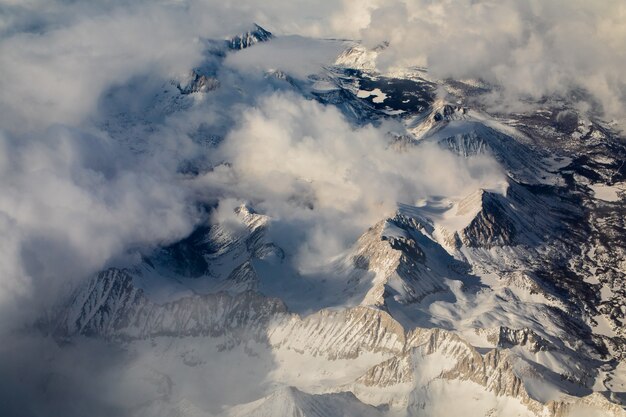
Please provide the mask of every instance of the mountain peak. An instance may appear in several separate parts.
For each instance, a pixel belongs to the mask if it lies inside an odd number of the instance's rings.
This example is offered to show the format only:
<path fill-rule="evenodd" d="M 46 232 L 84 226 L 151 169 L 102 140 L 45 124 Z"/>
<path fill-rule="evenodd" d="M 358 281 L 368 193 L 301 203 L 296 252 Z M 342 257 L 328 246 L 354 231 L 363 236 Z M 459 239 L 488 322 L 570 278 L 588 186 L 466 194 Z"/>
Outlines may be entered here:
<path fill-rule="evenodd" d="M 258 24 L 254 23 L 252 29 L 249 31 L 239 34 L 228 40 L 228 45 L 229 49 L 234 50 L 239 50 L 247 48 L 261 42 L 265 42 L 268 41 L 274 37 L 272 33 L 266 30 Z"/>

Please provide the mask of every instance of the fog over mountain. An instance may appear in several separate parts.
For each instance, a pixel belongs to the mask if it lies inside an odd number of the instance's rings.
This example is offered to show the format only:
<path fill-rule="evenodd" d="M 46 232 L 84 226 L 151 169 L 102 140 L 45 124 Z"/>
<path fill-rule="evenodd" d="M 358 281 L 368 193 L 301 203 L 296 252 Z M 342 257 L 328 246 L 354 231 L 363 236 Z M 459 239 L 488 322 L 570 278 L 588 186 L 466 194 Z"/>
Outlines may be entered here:
<path fill-rule="evenodd" d="M 624 224 L 626 183 L 626 5 L 619 1 L 409 1 L 265 2 L 198 0 L 127 1 L 0 0 L 0 313 L 0 416 L 447 416 L 626 416 L 626 237 Z"/>

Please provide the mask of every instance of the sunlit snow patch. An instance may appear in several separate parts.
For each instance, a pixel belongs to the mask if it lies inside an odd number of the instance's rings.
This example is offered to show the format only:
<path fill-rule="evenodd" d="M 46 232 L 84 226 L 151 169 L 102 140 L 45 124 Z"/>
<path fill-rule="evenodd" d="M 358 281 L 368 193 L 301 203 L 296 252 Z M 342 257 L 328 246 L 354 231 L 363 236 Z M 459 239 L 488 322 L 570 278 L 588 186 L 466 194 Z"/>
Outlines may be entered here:
<path fill-rule="evenodd" d="M 593 190 L 595 198 L 598 199 L 609 202 L 615 202 L 620 200 L 621 198 L 619 194 L 626 190 L 626 184 L 622 183 L 619 183 L 612 186 L 603 184 L 596 184 L 588 186 Z"/>
<path fill-rule="evenodd" d="M 362 98 L 367 98 L 371 96 L 375 96 L 374 97 L 371 102 L 378 103 L 383 103 L 387 96 L 386 94 L 382 92 L 379 88 L 375 88 L 374 90 L 369 91 L 363 90 L 359 90 L 357 94 L 357 97 Z"/>

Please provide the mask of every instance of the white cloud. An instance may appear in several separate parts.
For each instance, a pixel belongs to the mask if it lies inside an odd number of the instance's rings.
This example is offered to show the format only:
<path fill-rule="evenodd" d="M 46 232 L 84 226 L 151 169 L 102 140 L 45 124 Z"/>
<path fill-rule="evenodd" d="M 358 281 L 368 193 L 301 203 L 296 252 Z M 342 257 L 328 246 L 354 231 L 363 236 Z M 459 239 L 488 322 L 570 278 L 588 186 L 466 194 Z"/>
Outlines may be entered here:
<path fill-rule="evenodd" d="M 626 109 L 626 79 L 622 73 L 626 63 L 626 31 L 623 22 L 626 17 L 626 6 L 623 2 L 611 0 L 600 3 L 564 0 L 536 1 L 447 0 L 442 2 L 398 0 L 394 2 L 382 2 L 372 9 L 368 24 L 360 28 L 360 35 L 370 47 L 385 40 L 390 41 L 390 47 L 379 56 L 377 65 L 384 69 L 413 65 L 426 66 L 436 78 L 480 78 L 503 87 L 506 100 L 513 101 L 525 96 L 536 98 L 557 93 L 565 95 L 574 88 L 583 87 L 600 102 L 607 117 L 621 119 Z"/>
<path fill-rule="evenodd" d="M 278 33 L 340 38 L 362 38 L 370 47 L 388 39 L 390 47 L 378 57 L 380 68 L 427 64 L 436 77 L 479 77 L 502 85 L 509 102 L 524 95 L 563 93 L 573 86 L 585 87 L 602 103 L 608 117 L 623 117 L 625 91 L 623 70 L 626 66 L 626 6 L 615 0 L 595 4 L 579 1 L 429 1 L 303 2 L 238 2 L 234 4 L 215 0 L 74 2 L 31 0 L 24 2 L 0 1 L 0 108 L 2 193 L 0 204 L 2 229 L 7 238 L 2 248 L 4 294 L 26 292 L 34 275 L 50 276 L 66 273 L 68 263 L 58 262 L 58 270 L 48 267 L 63 254 L 76 253 L 85 270 L 96 267 L 127 246 L 138 243 L 154 244 L 178 236 L 196 220 L 188 212 L 192 199 L 176 175 L 177 160 L 203 156 L 187 138 L 190 129 L 205 120 L 210 124 L 232 111 L 248 112 L 221 151 L 224 158 L 232 158 L 233 169 L 212 174 L 210 189 L 221 191 L 234 177 L 242 181 L 228 197 L 257 199 L 277 216 L 301 223 L 313 252 L 320 251 L 320 235 L 337 251 L 360 229 L 393 208 L 396 201 L 409 201 L 432 192 L 453 193 L 464 189 L 463 174 L 478 169 L 438 151 L 424 148 L 399 154 L 386 148 L 381 129 L 368 127 L 354 131 L 335 110 L 283 95 L 258 101 L 260 108 L 247 110 L 234 100 L 223 102 L 208 100 L 183 116 L 168 120 L 150 136 L 145 156 L 130 155 L 128 149 L 112 141 L 92 123 L 100 118 L 101 95 L 142 75 L 160 81 L 185 72 L 202 60 L 203 38 L 223 38 L 239 32 L 255 21 Z M 315 43 L 289 36 L 273 45 L 261 46 L 227 59 L 229 70 L 251 71 L 281 66 L 300 78 L 331 56 L 337 43 Z M 66 248 L 59 252 L 40 250 L 37 242 L 45 242 L 45 247 Z M 254 102 L 257 91 L 251 82 L 247 100 Z M 127 96 L 129 104 L 143 105 L 139 97 Z M 493 174 L 469 176 L 478 183 Z M 30 259 L 28 270 L 17 260 Z"/>
<path fill-rule="evenodd" d="M 15 307 L 28 316 L 37 310 L 24 309 L 25 301 L 35 301 L 35 306 L 43 306 L 45 300 L 54 299 L 58 289 L 72 280 L 85 277 L 112 257 L 121 254 L 126 248 L 157 244 L 185 236 L 190 230 L 197 217 L 193 204 L 172 167 L 172 161 L 134 156 L 105 137 L 91 136 L 63 128 L 49 129 L 43 138 L 0 136 L 0 176 L 3 180 L 0 198 L 0 232 L 4 237 L 0 252 L 0 263 L 2 267 L 0 302 L 3 320 L 13 319 L 5 310 Z"/>
<path fill-rule="evenodd" d="M 78 124 L 94 111 L 98 100 L 105 89 L 116 83 L 120 84 L 136 75 L 149 71 L 154 76 L 173 74 L 190 69 L 201 55 L 201 44 L 194 41 L 194 34 L 182 24 L 186 15 L 176 8 L 148 8 L 136 10 L 114 10 L 109 14 L 85 17 L 67 26 L 53 27 L 42 33 L 25 32 L 12 34 L 0 41 L 0 88 L 3 92 L 0 98 L 0 120 L 4 128 L 38 127 L 63 123 Z"/>
<path fill-rule="evenodd" d="M 65 117 L 78 118 L 93 106 L 93 100 L 107 83 L 118 82 L 148 67 L 153 71 L 185 71 L 200 55 L 200 45 L 193 40 L 203 37 L 221 37 L 236 33 L 255 21 L 278 33 L 323 37 L 362 39 L 371 46 L 390 40 L 391 47 L 378 58 L 380 68 L 425 64 L 436 77 L 482 78 L 505 87 L 506 98 L 512 101 L 523 95 L 540 96 L 544 94 L 563 93 L 576 86 L 587 88 L 602 104 L 608 117 L 622 118 L 626 93 L 623 69 L 626 64 L 626 31 L 622 23 L 626 17 L 626 6 L 620 0 L 609 0 L 599 3 L 566 0 L 478 1 L 469 0 L 434 2 L 427 0 L 362 1 L 346 0 L 339 2 L 272 1 L 261 3 L 244 0 L 227 6 L 217 0 L 192 0 L 149 2 L 114 1 L 101 3 L 47 2 L 33 0 L 24 3 L 4 2 L 3 8 L 8 11 L 0 24 L 0 33 L 5 35 L 0 42 L 0 87 L 13 99 L 31 108 L 26 120 L 41 118 L 50 121 Z M 4 125 L 15 119 L 13 105 L 0 101 Z"/>
<path fill-rule="evenodd" d="M 276 236 L 286 248 L 295 248 L 304 263 L 319 263 L 347 248 L 363 231 L 395 210 L 398 203 L 415 204 L 419 199 L 432 196 L 462 196 L 480 187 L 491 187 L 505 179 L 496 163 L 487 157 L 463 159 L 433 145 L 410 146 L 399 150 L 390 144 L 390 138 L 384 134 L 395 126 L 353 128 L 337 109 L 287 94 L 275 94 L 259 101 L 256 107 L 245 112 L 242 122 L 226 139 L 218 150 L 216 161 L 230 161 L 230 167 L 221 167 L 205 175 L 201 183 L 217 187 L 216 193 L 252 201 L 257 207 L 281 224 L 279 228 L 289 227 L 293 234 Z"/>

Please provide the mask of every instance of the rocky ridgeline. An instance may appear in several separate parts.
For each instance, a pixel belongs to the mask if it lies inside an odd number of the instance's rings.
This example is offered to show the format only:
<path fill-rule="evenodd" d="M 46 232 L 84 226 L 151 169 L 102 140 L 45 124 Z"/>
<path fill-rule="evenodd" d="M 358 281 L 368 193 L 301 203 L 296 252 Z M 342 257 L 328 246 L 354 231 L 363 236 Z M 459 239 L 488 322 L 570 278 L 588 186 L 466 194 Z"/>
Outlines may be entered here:
<path fill-rule="evenodd" d="M 133 287 L 132 278 L 122 270 L 112 269 L 99 274 L 81 292 L 76 294 L 67 309 L 60 314 L 54 334 L 65 339 L 80 335 L 130 342 L 134 340 L 162 337 L 198 337 L 219 338 L 229 341 L 224 348 L 249 341 L 261 342 L 272 350 L 286 349 L 304 356 L 322 357 L 328 360 L 356 360 L 363 355 L 378 354 L 384 359 L 348 386 L 359 397 L 368 400 L 367 390 L 378 389 L 391 393 L 383 402 L 396 406 L 407 406 L 410 402 L 410 393 L 424 383 L 419 376 L 420 364 L 429 360 L 441 369 L 431 377 L 435 379 L 470 381 L 480 385 L 496 395 L 516 398 L 539 416 L 547 410 L 556 415 L 562 415 L 568 408 L 568 402 L 542 404 L 531 397 L 524 388 L 523 375 L 518 376 L 516 368 L 517 357 L 503 348 L 493 349 L 483 355 L 456 334 L 442 329 L 415 329 L 407 331 L 385 311 L 376 308 L 361 306 L 337 310 L 323 310 L 303 318 L 288 312 L 281 301 L 250 292 L 231 295 L 224 293 L 185 297 L 173 302 L 158 304 L 149 301 L 140 289 Z M 528 330 L 500 329 L 499 343 L 529 344 L 531 350 L 541 349 L 544 342 Z M 571 400 L 599 406 L 616 416 L 624 415 L 606 400 L 584 398 Z"/>

